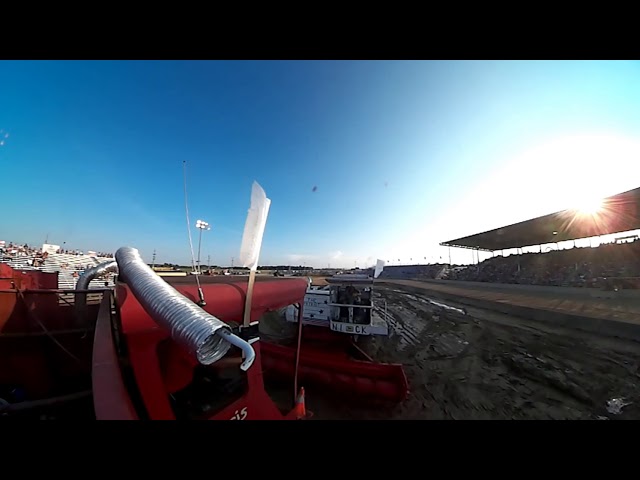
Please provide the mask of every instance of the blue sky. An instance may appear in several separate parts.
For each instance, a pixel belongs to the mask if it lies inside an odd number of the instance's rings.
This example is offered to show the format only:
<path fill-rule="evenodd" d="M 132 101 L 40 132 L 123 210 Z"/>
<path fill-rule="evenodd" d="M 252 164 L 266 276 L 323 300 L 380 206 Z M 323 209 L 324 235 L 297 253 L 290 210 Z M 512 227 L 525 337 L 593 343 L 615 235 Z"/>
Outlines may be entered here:
<path fill-rule="evenodd" d="M 434 261 L 449 254 L 438 242 L 544 214 L 601 196 L 640 186 L 640 68 L 639 62 L 509 61 L 406 62 L 402 61 L 244 61 L 206 62 L 64 61 L 25 62 L 1 61 L 0 66 L 0 129 L 9 134 L 0 148 L 1 203 L 0 239 L 38 244 L 45 240 L 72 248 L 115 251 L 120 245 L 136 246 L 149 261 L 155 248 L 158 261 L 190 263 L 182 190 L 182 161 L 188 161 L 189 200 L 192 222 L 201 217 L 213 226 L 203 237 L 202 258 L 227 265 L 238 253 L 253 180 L 259 181 L 272 201 L 260 262 L 342 266 L 373 264 L 375 258 Z M 470 252 L 453 250 L 453 262 L 471 262 Z"/>

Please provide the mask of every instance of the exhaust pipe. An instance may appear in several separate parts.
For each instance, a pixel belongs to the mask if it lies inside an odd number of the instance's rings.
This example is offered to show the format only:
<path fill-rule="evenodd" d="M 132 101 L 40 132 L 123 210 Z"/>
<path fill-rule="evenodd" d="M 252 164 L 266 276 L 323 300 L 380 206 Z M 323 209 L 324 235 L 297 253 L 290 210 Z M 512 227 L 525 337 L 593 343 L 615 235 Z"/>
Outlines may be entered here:
<path fill-rule="evenodd" d="M 116 261 L 110 260 L 112 261 L 107 261 L 95 266 L 91 267 L 83 272 L 78 279 L 76 286 L 76 290 L 84 290 L 88 289 L 91 281 L 96 278 L 103 274 L 108 273 L 118 273 L 118 266 Z"/>
<path fill-rule="evenodd" d="M 245 359 L 240 368 L 244 371 L 249 370 L 255 359 L 255 351 L 246 341 L 232 333 L 229 326 L 214 316 L 208 313 L 181 294 L 158 276 L 142 259 L 137 249 L 130 247 L 120 247 L 115 255 L 120 278 L 127 284 L 144 309 L 155 322 L 170 331 L 172 339 L 186 349 L 203 365 L 209 365 L 221 359 L 228 351 L 232 344 L 238 347 L 243 351 Z"/>
<path fill-rule="evenodd" d="M 78 279 L 75 289 L 78 290 L 88 290 L 90 282 L 96 278 L 106 273 L 118 273 L 118 266 L 116 261 L 111 260 L 89 268 L 82 273 Z M 83 292 L 75 294 L 76 320 L 78 326 L 82 326 L 86 320 L 86 309 L 87 293 Z"/>

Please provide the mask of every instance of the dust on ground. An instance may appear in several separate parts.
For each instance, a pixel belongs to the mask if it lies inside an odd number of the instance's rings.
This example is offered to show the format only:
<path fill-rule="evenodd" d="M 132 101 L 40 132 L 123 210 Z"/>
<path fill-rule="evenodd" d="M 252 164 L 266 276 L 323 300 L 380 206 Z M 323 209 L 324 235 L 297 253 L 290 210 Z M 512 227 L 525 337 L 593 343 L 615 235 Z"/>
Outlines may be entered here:
<path fill-rule="evenodd" d="M 307 405 L 319 419 L 640 419 L 640 344 L 633 341 L 559 328 L 490 311 L 455 305 L 447 301 L 441 301 L 421 290 L 399 289 L 391 287 L 376 287 L 376 305 L 387 303 L 386 313 L 393 330 L 389 337 L 368 337 L 358 344 L 377 361 L 403 364 L 412 392 L 406 401 L 391 409 L 370 409 L 325 396 L 323 391 L 307 387 Z M 384 315 L 384 306 L 379 309 Z"/>

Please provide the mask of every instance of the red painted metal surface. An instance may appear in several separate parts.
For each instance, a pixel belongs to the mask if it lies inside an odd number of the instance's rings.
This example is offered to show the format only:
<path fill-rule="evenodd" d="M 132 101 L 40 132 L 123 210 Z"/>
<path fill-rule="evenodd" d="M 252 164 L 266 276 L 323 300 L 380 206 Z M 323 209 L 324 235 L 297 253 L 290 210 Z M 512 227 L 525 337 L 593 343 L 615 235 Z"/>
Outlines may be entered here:
<path fill-rule="evenodd" d="M 186 386 L 192 381 L 195 361 L 171 340 L 169 333 L 153 321 L 124 283 L 116 288 L 116 301 L 120 310 L 121 328 L 137 389 L 142 398 L 148 417 L 154 419 L 175 419 L 168 396 Z M 313 327 L 305 327 L 302 331 L 301 351 L 298 365 L 301 382 L 317 383 L 349 395 L 356 393 L 375 399 L 402 401 L 408 392 L 407 382 L 401 365 L 376 364 L 349 341 L 349 337 Z M 53 331 L 76 329 L 73 307 L 61 305 L 56 294 L 57 275 L 33 271 L 20 272 L 0 263 L 0 289 L 28 289 L 19 295 L 15 290 L 0 292 L 0 333 L 12 335 L 38 335 L 43 331 L 35 318 Z M 92 376 L 95 399 L 94 405 L 98 418 L 138 419 L 122 376 L 119 360 L 114 345 L 111 316 L 104 304 L 93 336 L 73 334 L 65 342 L 82 360 L 87 357 Z M 296 419 L 295 410 L 283 416 L 264 389 L 263 369 L 289 380 L 294 377 L 296 349 L 259 342 L 252 343 L 257 356 L 254 365 L 246 374 L 246 387 L 243 395 L 217 411 L 210 419 Z M 76 375 L 78 367 L 53 348 L 54 363 L 42 353 L 41 339 L 32 341 L 6 342 L 0 354 L 6 368 L 0 368 L 0 381 L 5 373 L 7 383 L 21 378 L 28 379 L 32 396 L 38 397 L 47 393 L 56 377 Z M 257 282 L 254 288 L 250 322 L 258 321 L 266 312 L 303 302 L 307 281 L 301 278 Z M 241 323 L 247 286 L 246 279 L 233 279 L 225 283 L 206 284 L 202 286 L 207 303 L 205 310 L 228 323 Z M 197 285 L 178 284 L 173 287 L 193 301 L 198 301 Z M 97 305 L 89 306 L 90 324 L 97 316 Z M 93 340 L 93 358 L 91 362 L 91 344 Z"/>
<path fill-rule="evenodd" d="M 125 284 L 118 284 L 116 291 L 116 300 L 120 308 L 123 333 L 127 343 L 130 363 L 148 415 L 152 419 L 176 419 L 168 396 L 190 383 L 196 362 L 172 341 L 168 332 L 152 320 Z M 265 391 L 263 382 L 261 345 L 259 341 L 252 344 L 257 356 L 253 365 L 246 374 L 246 391 L 241 397 L 212 415 L 210 419 L 272 419 L 295 418 L 295 411 L 284 417 Z M 254 287 L 251 314 L 251 321 L 257 321 L 265 312 L 303 301 L 307 283 L 303 278 L 269 282 L 257 282 Z M 201 285 L 207 303 L 205 310 L 226 322 L 241 322 L 247 285 L 245 281 L 220 284 Z M 197 286 L 185 284 L 174 286 L 180 293 L 197 302 Z"/>
<path fill-rule="evenodd" d="M 21 289 L 58 289 L 58 274 L 43 272 L 35 270 L 28 270 L 14 269 L 5 263 L 0 263 L 0 289 L 12 289 L 16 288 Z"/>
<path fill-rule="evenodd" d="M 300 352 L 299 383 L 316 384 L 339 393 L 345 394 L 345 398 L 352 398 L 355 393 L 359 401 L 369 400 L 373 403 L 386 402 L 397 403 L 405 400 L 409 393 L 408 383 L 402 364 L 393 364 L 377 363 L 354 343 L 351 336 L 334 332 L 327 328 L 308 325 L 302 329 L 302 345 Z M 293 374 L 291 363 L 296 351 L 295 347 L 274 344 L 263 342 L 263 368 L 266 375 L 282 379 L 292 378 Z"/>
<path fill-rule="evenodd" d="M 26 309 L 36 310 L 42 313 L 55 310 L 57 306 L 57 296 L 47 295 L 37 297 L 32 295 L 27 298 L 28 306 L 21 302 L 16 291 L 8 292 L 0 294 L 0 332 L 7 333 L 13 332 L 17 333 L 35 329 L 30 324 Z M 57 289 L 58 273 L 48 273 L 32 270 L 15 270 L 6 264 L 0 263 L 0 290 L 16 290 Z"/>
<path fill-rule="evenodd" d="M 5 264 L 0 264 L 0 385 L 14 385 L 20 387 L 28 399 L 37 400 L 88 388 L 90 382 L 93 322 L 77 326 L 74 309 L 61 303 L 55 291 L 57 287 L 57 275 L 30 270 L 15 270 Z M 94 321 L 97 310 L 95 305 L 90 305 L 88 311 Z"/>
<path fill-rule="evenodd" d="M 256 358 L 254 362 L 254 366 L 247 371 L 248 385 L 246 393 L 239 399 L 226 407 L 211 417 L 212 420 L 279 420 L 283 419 L 296 420 L 296 411 L 292 410 L 286 415 L 282 414 L 268 395 L 264 388 L 264 382 L 261 365 L 262 365 L 261 342 L 254 342 L 253 346 L 256 353 Z"/>
<path fill-rule="evenodd" d="M 95 415 L 98 420 L 135 420 L 139 418 L 133 406 L 129 393 L 123 379 L 119 359 L 117 354 L 112 330 L 110 306 L 111 299 L 109 295 L 105 295 L 101 303 L 95 329 L 92 364 L 92 384 Z"/>
<path fill-rule="evenodd" d="M 295 279 L 255 282 L 251 310 L 251 322 L 259 320 L 268 311 L 273 311 L 294 303 L 301 302 L 306 291 L 307 283 L 303 278 Z M 225 322 L 232 322 L 241 323 L 247 286 L 246 280 L 233 280 L 228 283 L 203 284 L 202 288 L 207 304 L 203 309 Z M 123 317 L 127 316 L 127 323 L 123 322 L 123 330 L 127 335 L 161 329 L 149 316 L 136 299 L 128 300 L 133 296 L 125 284 L 120 283 L 116 288 L 116 300 L 121 310 Z M 196 284 L 177 284 L 171 286 L 193 302 L 198 302 L 198 293 Z"/>
<path fill-rule="evenodd" d="M 336 342 L 305 341 L 300 352 L 299 383 L 315 384 L 338 393 L 347 394 L 346 398 L 358 395 L 357 400 L 373 403 L 384 402 L 398 403 L 405 400 L 409 393 L 408 382 L 401 364 L 372 363 L 370 358 L 355 345 L 335 337 Z M 266 375 L 284 379 L 292 378 L 294 369 L 295 348 L 263 342 L 263 368 Z M 322 327 L 307 326 L 304 331 L 311 331 Z M 320 333 L 320 337 L 329 338 Z"/>
<path fill-rule="evenodd" d="M 299 368 L 300 385 L 304 382 L 315 383 L 348 395 L 356 394 L 373 402 L 400 402 L 408 396 L 408 383 L 402 365 L 375 363 L 352 343 L 349 336 L 336 334 L 326 329 L 308 326 L 303 329 Z M 129 345 L 133 368 L 139 372 L 136 376 L 143 396 L 150 398 L 151 418 L 174 418 L 167 398 L 153 394 L 161 388 L 177 389 L 188 383 L 187 376 L 194 364 L 175 349 L 166 350 L 163 365 L 171 365 L 170 369 L 151 368 L 158 363 L 158 345 L 169 336 L 147 314 L 138 302 L 128 300 L 131 295 L 125 285 L 118 285 L 117 296 L 123 319 L 123 329 Z M 251 321 L 256 321 L 265 313 L 302 301 L 306 288 L 306 281 L 302 279 L 289 279 L 255 283 L 252 306 Z M 255 369 L 250 370 L 250 382 L 258 391 L 263 392 L 262 370 L 269 371 L 273 376 L 288 380 L 295 379 L 296 348 L 262 342 L 253 343 L 257 355 Z M 227 284 L 202 285 L 207 303 L 205 310 L 226 322 L 241 322 L 247 284 L 241 280 Z M 185 284 L 173 286 L 179 291 L 194 301 L 198 300 L 197 286 Z M 259 377 L 251 377 L 259 372 Z M 242 399 L 247 402 L 251 397 Z"/>

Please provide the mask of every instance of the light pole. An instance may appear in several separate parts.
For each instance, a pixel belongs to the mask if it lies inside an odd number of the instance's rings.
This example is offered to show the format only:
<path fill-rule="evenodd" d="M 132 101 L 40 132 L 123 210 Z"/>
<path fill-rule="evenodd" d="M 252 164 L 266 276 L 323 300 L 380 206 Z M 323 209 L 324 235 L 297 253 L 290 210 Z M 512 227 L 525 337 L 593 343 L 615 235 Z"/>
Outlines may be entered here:
<path fill-rule="evenodd" d="M 200 262 L 201 242 L 202 234 L 203 230 L 209 230 L 211 229 L 208 223 L 204 221 L 200 220 L 196 220 L 196 227 L 200 230 L 198 247 L 197 268 L 197 272 L 200 273 Z"/>

